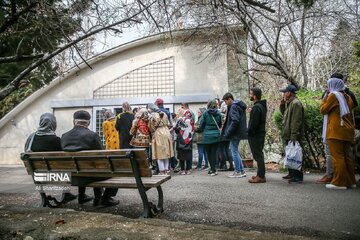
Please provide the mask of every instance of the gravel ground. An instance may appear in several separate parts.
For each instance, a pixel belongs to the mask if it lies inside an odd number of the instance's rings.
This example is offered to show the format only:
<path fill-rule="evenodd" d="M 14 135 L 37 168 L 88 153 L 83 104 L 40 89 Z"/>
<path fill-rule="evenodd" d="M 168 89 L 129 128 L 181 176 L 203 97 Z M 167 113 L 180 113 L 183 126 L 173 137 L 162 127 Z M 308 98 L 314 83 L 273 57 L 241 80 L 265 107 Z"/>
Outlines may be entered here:
<path fill-rule="evenodd" d="M 322 175 L 316 174 L 306 174 L 302 184 L 289 184 L 281 179 L 282 174 L 273 172 L 267 174 L 267 184 L 248 184 L 247 179 L 255 172 L 248 172 L 248 178 L 235 179 L 227 178 L 228 172 L 219 172 L 218 176 L 212 177 L 208 176 L 205 171 L 195 171 L 190 175 L 183 176 L 173 175 L 171 180 L 163 184 L 165 212 L 160 215 L 157 219 L 190 223 L 204 224 L 210 226 L 218 226 L 229 227 L 234 230 L 251 231 L 273 233 L 279 233 L 294 236 L 300 236 L 323 239 L 360 239 L 360 188 L 341 191 L 329 190 L 323 186 L 313 183 Z M 14 204 L 20 206 L 38 206 L 40 199 L 23 168 L 9 169 L 0 168 L 0 175 L 12 174 L 20 177 L 11 176 L 15 179 L 9 183 L 9 178 L 0 178 L 0 205 Z M 116 198 L 120 200 L 120 205 L 108 208 L 96 208 L 88 204 L 78 206 L 76 201 L 66 204 L 64 208 L 94 212 L 109 213 L 135 219 L 141 215 L 142 211 L 141 200 L 137 190 L 120 189 Z M 148 192 L 150 201 L 156 202 L 157 194 L 155 188 Z M 13 194 L 11 189 L 16 189 Z M 76 193 L 76 187 L 72 192 Z M 92 194 L 89 188 L 88 193 Z"/>

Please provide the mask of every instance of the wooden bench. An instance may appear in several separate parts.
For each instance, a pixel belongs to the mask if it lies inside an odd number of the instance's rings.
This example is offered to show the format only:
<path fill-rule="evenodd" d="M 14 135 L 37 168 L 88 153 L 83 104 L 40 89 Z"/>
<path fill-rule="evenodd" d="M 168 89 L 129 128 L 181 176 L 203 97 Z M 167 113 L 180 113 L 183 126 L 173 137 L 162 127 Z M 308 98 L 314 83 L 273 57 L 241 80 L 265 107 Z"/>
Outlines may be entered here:
<path fill-rule="evenodd" d="M 95 181 L 85 186 L 88 187 L 130 188 L 137 188 L 140 194 L 143 204 L 143 217 L 147 218 L 152 217 L 163 211 L 163 193 L 161 184 L 169 180 L 171 177 L 167 175 L 160 175 L 152 176 L 152 172 L 148 165 L 146 154 L 146 149 L 143 148 L 139 149 L 109 150 L 82 151 L 78 152 L 29 152 L 20 154 L 29 175 L 32 175 L 35 185 L 39 186 L 58 184 L 55 182 L 43 181 L 35 181 L 34 173 L 42 173 L 71 172 L 71 177 L 92 177 L 111 178 L 103 181 Z M 41 206 L 56 207 L 64 203 L 64 193 L 59 201 L 50 195 L 48 197 L 43 190 L 40 193 L 42 201 Z M 156 187 L 158 194 L 158 202 L 157 206 L 148 201 L 147 192 L 150 189 Z"/>

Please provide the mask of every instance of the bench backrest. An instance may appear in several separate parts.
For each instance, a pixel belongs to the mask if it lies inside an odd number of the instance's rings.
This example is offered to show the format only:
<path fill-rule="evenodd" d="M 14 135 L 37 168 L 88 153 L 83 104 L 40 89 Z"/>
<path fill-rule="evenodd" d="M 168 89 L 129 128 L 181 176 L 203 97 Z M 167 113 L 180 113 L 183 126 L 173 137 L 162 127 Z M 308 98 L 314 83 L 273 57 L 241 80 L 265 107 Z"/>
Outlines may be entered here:
<path fill-rule="evenodd" d="M 71 172 L 73 176 L 96 177 L 127 177 L 134 176 L 134 172 L 132 164 L 135 164 L 139 171 L 141 177 L 151 177 L 152 174 L 147 161 L 146 149 L 142 148 L 137 149 L 107 150 L 78 151 L 80 152 L 65 152 L 61 151 L 53 152 L 29 152 L 20 154 L 29 175 L 33 175 L 34 172 Z"/>

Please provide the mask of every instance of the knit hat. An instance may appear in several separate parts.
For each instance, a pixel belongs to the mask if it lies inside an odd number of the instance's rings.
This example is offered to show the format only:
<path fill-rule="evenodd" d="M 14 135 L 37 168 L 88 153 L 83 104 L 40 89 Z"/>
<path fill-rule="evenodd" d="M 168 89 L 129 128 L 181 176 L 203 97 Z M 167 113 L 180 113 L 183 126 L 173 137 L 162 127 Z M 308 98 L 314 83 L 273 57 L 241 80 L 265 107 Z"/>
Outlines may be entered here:
<path fill-rule="evenodd" d="M 91 118 L 91 116 L 87 111 L 83 110 L 78 110 L 80 111 L 76 111 L 73 116 L 74 119 L 81 120 L 90 120 Z"/>

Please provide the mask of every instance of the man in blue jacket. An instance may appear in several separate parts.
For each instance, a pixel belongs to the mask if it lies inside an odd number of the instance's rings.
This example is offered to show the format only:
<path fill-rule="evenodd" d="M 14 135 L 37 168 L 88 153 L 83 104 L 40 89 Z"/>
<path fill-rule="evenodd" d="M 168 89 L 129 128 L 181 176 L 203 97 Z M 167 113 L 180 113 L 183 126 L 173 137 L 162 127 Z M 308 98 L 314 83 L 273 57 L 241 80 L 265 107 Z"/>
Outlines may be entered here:
<path fill-rule="evenodd" d="M 234 100 L 232 93 L 227 93 L 222 97 L 227 106 L 227 111 L 225 120 L 224 125 L 222 131 L 222 138 L 230 141 L 230 147 L 234 163 L 235 163 L 235 170 L 233 174 L 229 175 L 229 177 L 236 178 L 246 177 L 246 172 L 245 174 L 244 168 L 239 152 L 238 148 L 240 140 L 247 139 L 246 118 L 246 105 L 243 101 Z"/>

